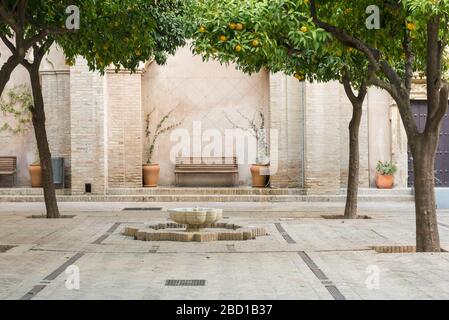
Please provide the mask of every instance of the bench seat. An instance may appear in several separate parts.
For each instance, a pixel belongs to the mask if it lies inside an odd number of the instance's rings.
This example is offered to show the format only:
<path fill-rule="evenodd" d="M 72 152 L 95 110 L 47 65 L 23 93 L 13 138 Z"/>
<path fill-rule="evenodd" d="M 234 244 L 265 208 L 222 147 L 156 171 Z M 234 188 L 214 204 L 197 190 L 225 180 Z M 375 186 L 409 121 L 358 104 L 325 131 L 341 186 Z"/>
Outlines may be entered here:
<path fill-rule="evenodd" d="M 177 186 L 189 184 L 193 186 L 210 186 L 217 183 L 219 175 L 224 177 L 226 179 L 221 183 L 233 186 L 237 183 L 238 171 L 238 166 L 237 157 L 209 157 L 205 158 L 195 157 L 179 157 L 176 162 L 175 171 L 176 182 Z M 181 183 L 181 178 L 186 175 L 189 175 L 189 179 L 191 183 Z M 204 175 L 203 179 L 201 179 L 200 175 Z"/>
<path fill-rule="evenodd" d="M 17 173 L 17 157 L 13 156 L 1 156 L 0 159 L 0 175 L 12 176 L 12 186 L 16 185 L 15 184 L 15 177 Z"/>

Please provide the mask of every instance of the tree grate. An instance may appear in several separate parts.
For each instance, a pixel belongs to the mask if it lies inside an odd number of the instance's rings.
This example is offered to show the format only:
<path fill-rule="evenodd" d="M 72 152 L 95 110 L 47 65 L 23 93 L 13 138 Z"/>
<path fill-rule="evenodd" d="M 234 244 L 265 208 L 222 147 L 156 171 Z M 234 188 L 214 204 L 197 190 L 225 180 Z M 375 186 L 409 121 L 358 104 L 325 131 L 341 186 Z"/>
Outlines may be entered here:
<path fill-rule="evenodd" d="M 127 208 L 123 208 L 122 211 L 160 211 L 163 209 L 160 207 L 131 207 Z"/>
<path fill-rule="evenodd" d="M 8 245 L 0 245 L 0 253 L 4 253 L 15 247 L 16 246 Z"/>
<path fill-rule="evenodd" d="M 166 286 L 205 286 L 206 284 L 206 280 L 166 280 L 165 285 Z"/>

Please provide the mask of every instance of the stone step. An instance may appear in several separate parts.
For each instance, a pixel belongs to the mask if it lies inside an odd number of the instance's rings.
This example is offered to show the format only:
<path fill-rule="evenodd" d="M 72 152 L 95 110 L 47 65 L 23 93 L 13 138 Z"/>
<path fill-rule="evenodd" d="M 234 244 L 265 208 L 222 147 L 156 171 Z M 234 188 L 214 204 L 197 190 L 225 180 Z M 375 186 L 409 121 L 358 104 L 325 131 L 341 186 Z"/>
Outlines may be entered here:
<path fill-rule="evenodd" d="M 413 195 L 413 189 L 411 188 L 401 188 L 387 189 L 367 188 L 360 188 L 359 190 L 359 194 L 362 195 Z M 347 191 L 347 189 L 346 188 L 342 188 L 340 192 L 341 195 L 345 195 Z"/>
<path fill-rule="evenodd" d="M 43 195 L 43 189 L 41 188 L 0 188 L 0 196 L 5 196 L 9 195 L 14 196 L 38 196 Z M 69 189 L 57 189 L 56 192 L 57 195 L 69 195 L 71 194 L 71 190 Z"/>
<path fill-rule="evenodd" d="M 330 196 L 312 195 L 303 196 L 281 195 L 158 195 L 154 196 L 146 195 L 93 195 L 89 196 L 85 195 L 76 196 L 58 195 L 58 201 L 63 202 L 345 202 L 345 196 L 341 195 Z M 370 195 L 358 197 L 360 202 L 409 202 L 414 200 L 413 196 L 409 195 L 401 195 L 397 196 L 389 195 Z M 0 202 L 42 202 L 44 196 L 22 195 L 0 195 Z"/>
<path fill-rule="evenodd" d="M 149 195 L 153 196 L 174 195 L 216 195 L 220 196 L 235 195 L 299 195 L 304 195 L 304 190 L 296 188 L 253 188 L 249 187 L 235 188 L 183 188 L 160 187 L 156 188 L 109 188 L 106 193 L 109 195 Z"/>

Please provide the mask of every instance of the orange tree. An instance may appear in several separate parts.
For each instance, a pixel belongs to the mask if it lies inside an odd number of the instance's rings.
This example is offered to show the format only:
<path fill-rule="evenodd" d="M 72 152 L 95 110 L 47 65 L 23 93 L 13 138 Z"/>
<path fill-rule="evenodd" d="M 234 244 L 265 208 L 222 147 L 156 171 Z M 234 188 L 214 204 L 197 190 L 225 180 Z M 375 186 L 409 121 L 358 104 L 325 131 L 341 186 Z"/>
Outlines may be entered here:
<path fill-rule="evenodd" d="M 48 218 L 58 218 L 59 214 L 52 175 L 51 154 L 48 144 L 45 123 L 44 103 L 39 76 L 39 68 L 43 58 L 53 44 L 57 44 L 63 51 L 70 65 L 78 55 L 85 58 L 91 70 L 97 70 L 102 73 L 109 66 L 134 70 L 138 67 L 140 62 L 153 58 L 159 63 L 165 62 L 166 55 L 174 53 L 177 47 L 184 44 L 184 30 L 181 18 L 184 11 L 184 0 L 110 0 L 106 1 L 86 0 L 65 1 L 61 0 L 6 0 L 0 2 L 0 38 L 11 52 L 11 56 L 0 68 L 0 94 L 9 79 L 12 71 L 20 64 L 26 68 L 30 76 L 34 102 L 31 110 L 33 123 L 43 174 L 44 195 Z M 79 30 L 77 26 L 79 17 Z"/>
<path fill-rule="evenodd" d="M 192 7 L 190 33 L 193 39 L 193 51 L 202 55 L 204 59 L 216 59 L 223 63 L 234 62 L 238 68 L 247 73 L 257 72 L 263 68 L 271 72 L 282 72 L 295 77 L 300 81 L 339 81 L 344 85 L 345 91 L 353 107 L 352 119 L 349 126 L 350 146 L 350 154 L 347 198 L 344 218 L 357 218 L 357 200 L 359 180 L 359 131 L 362 115 L 362 106 L 367 93 L 369 71 L 369 61 L 363 54 L 352 48 L 347 48 L 322 28 L 316 26 L 310 16 L 308 1 L 296 0 L 268 1 L 243 0 L 205 0 L 196 2 Z M 343 16 L 349 16 L 353 10 L 345 7 L 337 12 Z"/>
<path fill-rule="evenodd" d="M 417 252 L 440 252 L 440 246 L 434 190 L 435 184 L 434 171 L 436 154 L 442 120 L 448 108 L 448 85 L 445 76 L 448 67 L 447 50 L 447 43 L 449 8 L 449 0 L 412 0 L 368 1 L 362 0 L 351 3 L 352 11 L 348 17 L 337 13 L 349 5 L 343 1 L 324 1 L 309 0 L 310 15 L 315 25 L 324 29 L 347 48 L 352 48 L 363 54 L 369 62 L 370 72 L 369 83 L 388 91 L 397 104 L 406 131 L 411 152 L 413 156 L 415 181 L 416 240 Z M 422 72 L 427 81 L 427 104 L 428 114 L 424 131 L 419 131 L 413 117 L 410 104 L 410 98 L 413 76 L 418 72 Z M 366 17 L 366 8 L 370 5 L 377 5 L 381 21 L 379 30 L 368 30 L 364 24 Z"/>

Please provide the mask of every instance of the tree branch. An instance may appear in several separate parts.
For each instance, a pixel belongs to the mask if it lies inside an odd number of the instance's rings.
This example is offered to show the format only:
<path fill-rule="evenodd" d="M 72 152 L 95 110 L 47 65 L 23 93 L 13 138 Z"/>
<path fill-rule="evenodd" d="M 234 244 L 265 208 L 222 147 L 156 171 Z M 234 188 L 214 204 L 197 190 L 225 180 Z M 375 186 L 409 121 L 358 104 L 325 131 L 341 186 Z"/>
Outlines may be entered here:
<path fill-rule="evenodd" d="M 343 85 L 347 96 L 353 105 L 357 104 L 358 100 L 356 95 L 355 94 L 351 85 L 351 80 L 349 75 L 348 72 L 344 72 L 342 79 L 342 83 Z"/>
<path fill-rule="evenodd" d="M 408 92 L 411 92 L 412 87 L 413 71 L 413 66 L 415 59 L 415 54 L 413 53 L 411 40 L 410 39 L 410 35 L 406 28 L 403 29 L 405 29 L 404 40 L 404 49 L 406 57 L 405 72 L 404 79 L 405 87 Z"/>
<path fill-rule="evenodd" d="M 351 47 L 355 48 L 364 53 L 368 59 L 370 63 L 377 67 L 380 56 L 380 52 L 376 49 L 370 47 L 365 43 L 359 39 L 349 35 L 346 31 L 335 26 L 333 26 L 320 20 L 317 15 L 315 0 L 310 0 L 310 9 L 312 18 L 314 23 L 325 30 L 330 33 L 341 42 L 345 45 Z"/>
<path fill-rule="evenodd" d="M 13 54 L 17 53 L 16 47 L 14 45 L 7 37 L 6 35 L 1 34 L 0 37 L 3 42 L 8 48 L 11 52 Z"/>
<path fill-rule="evenodd" d="M 446 82 L 444 82 L 440 90 L 439 95 L 439 102 L 438 107 L 434 114 L 430 117 L 428 121 L 429 125 L 429 130 L 436 129 L 440 124 L 448 109 L 449 95 L 449 84 Z"/>
<path fill-rule="evenodd" d="M 7 10 L 4 5 L 2 0 L 2 2 L 0 4 L 0 20 L 2 21 L 14 30 L 14 32 L 18 33 L 19 31 L 19 26 L 18 24 L 13 17 L 12 13 Z"/>

